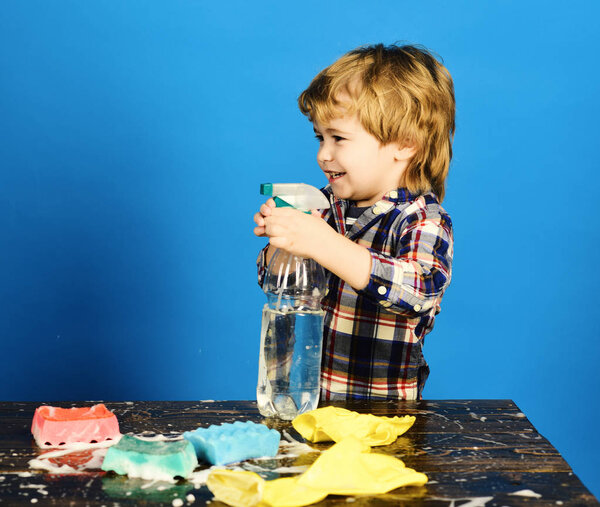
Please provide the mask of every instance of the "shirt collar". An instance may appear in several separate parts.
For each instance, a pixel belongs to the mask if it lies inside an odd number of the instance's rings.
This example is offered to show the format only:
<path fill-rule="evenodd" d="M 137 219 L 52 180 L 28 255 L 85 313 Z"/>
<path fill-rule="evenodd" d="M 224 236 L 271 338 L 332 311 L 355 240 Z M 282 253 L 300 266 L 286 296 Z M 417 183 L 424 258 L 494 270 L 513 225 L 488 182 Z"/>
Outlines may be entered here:
<path fill-rule="evenodd" d="M 397 204 L 400 203 L 409 202 L 415 200 L 418 196 L 410 192 L 407 188 L 399 187 L 398 189 L 387 192 L 382 198 L 382 200 L 392 202 Z"/>
<path fill-rule="evenodd" d="M 384 194 L 379 202 L 384 201 L 388 201 L 396 204 L 414 201 L 420 196 L 411 192 L 406 188 L 400 187 L 395 190 L 391 190 Z M 334 195 L 330 185 L 328 184 L 324 190 L 328 191 L 330 194 L 333 202 L 342 203 L 346 205 L 350 205 L 350 201 L 339 199 Z M 374 203 L 371 207 L 375 206 L 378 203 Z"/>

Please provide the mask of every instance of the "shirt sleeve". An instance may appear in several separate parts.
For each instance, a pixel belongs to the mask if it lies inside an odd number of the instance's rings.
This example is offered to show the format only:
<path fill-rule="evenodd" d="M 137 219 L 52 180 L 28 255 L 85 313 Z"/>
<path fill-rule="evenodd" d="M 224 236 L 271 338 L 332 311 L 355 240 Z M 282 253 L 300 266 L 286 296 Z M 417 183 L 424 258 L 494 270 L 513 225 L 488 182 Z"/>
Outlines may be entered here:
<path fill-rule="evenodd" d="M 450 281 L 453 247 L 452 225 L 449 217 L 443 213 L 423 213 L 409 218 L 397 233 L 396 252 L 392 255 L 387 255 L 369 247 L 372 261 L 370 278 L 368 285 L 358 292 L 375 301 L 389 311 L 412 317 L 430 313 L 434 307 L 438 311 L 441 298 Z"/>

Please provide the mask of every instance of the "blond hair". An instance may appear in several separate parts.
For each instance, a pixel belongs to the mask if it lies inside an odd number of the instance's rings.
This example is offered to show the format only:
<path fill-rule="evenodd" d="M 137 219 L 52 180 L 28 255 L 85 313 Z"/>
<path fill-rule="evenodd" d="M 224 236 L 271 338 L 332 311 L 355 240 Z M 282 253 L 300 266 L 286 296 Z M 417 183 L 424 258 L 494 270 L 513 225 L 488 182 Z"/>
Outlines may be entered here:
<path fill-rule="evenodd" d="M 349 52 L 318 74 L 298 99 L 300 109 L 310 120 L 325 124 L 337 117 L 356 114 L 363 127 L 383 145 L 395 142 L 403 146 L 413 146 L 416 151 L 405 172 L 401 183 L 413 193 L 419 194 L 432 190 L 442 201 L 445 193 L 445 183 L 452 154 L 452 144 L 455 128 L 455 106 L 453 82 L 448 70 L 425 48 L 409 45 L 398 46 L 378 44 L 358 48 Z"/>

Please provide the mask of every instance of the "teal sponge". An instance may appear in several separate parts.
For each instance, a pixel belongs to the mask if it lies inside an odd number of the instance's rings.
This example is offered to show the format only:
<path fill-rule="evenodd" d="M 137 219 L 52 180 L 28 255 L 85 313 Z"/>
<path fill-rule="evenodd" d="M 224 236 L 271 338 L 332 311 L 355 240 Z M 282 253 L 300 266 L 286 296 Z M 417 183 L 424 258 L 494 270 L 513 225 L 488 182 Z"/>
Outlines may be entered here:
<path fill-rule="evenodd" d="M 164 441 L 153 441 L 143 440 L 130 435 L 124 435 L 117 444 L 109 448 L 102 464 L 102 470 L 111 471 L 131 477 L 153 480 L 171 480 L 176 476 L 187 477 L 194 469 L 198 463 L 193 445 L 188 440 Z"/>
<path fill-rule="evenodd" d="M 207 428 L 200 428 L 183 434 L 184 438 L 192 443 L 196 451 L 197 457 L 214 465 L 223 465 L 248 459 L 268 456 L 271 457 L 277 455 L 280 439 L 279 432 L 264 425 L 249 421 L 243 422 L 237 421 L 231 424 L 212 425 Z"/>

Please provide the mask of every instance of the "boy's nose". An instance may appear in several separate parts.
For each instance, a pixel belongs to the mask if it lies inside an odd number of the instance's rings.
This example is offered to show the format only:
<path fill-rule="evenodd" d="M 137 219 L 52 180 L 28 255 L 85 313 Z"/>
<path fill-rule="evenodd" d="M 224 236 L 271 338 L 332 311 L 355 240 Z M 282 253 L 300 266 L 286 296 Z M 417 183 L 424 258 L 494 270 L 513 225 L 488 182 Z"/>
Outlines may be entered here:
<path fill-rule="evenodd" d="M 331 152 L 326 146 L 324 142 L 320 147 L 317 154 L 317 159 L 318 163 L 328 162 L 332 160 L 332 157 Z"/>

